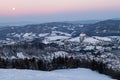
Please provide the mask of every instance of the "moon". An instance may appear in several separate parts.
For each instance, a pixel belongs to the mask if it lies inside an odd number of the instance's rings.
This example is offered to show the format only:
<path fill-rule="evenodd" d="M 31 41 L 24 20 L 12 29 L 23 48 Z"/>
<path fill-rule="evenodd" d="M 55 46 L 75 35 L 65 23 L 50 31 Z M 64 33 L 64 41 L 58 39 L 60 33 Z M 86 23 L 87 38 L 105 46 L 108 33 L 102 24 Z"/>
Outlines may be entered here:
<path fill-rule="evenodd" d="M 17 8 L 12 8 L 13 11 L 17 10 L 15 9 Z"/>

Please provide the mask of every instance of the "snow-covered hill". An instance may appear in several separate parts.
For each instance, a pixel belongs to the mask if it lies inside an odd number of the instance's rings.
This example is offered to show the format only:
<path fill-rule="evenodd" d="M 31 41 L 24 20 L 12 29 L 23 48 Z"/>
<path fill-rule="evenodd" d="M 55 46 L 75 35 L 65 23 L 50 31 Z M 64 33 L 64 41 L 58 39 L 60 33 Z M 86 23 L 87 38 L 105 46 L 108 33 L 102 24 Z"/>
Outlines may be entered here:
<path fill-rule="evenodd" d="M 90 69 L 79 68 L 77 69 L 69 69 L 57 70 L 48 72 L 42 71 L 25 70 L 7 69 L 0 69 L 0 80 L 113 80 L 113 79 L 105 75 L 100 74 L 94 71 L 88 70 Z"/>
<path fill-rule="evenodd" d="M 31 69 L 40 70 L 47 70 L 60 69 L 82 67 L 80 66 L 90 68 L 111 76 L 115 78 L 119 79 L 120 67 L 120 53 L 119 55 L 120 49 L 120 38 L 119 33 L 120 33 L 119 29 L 120 21 L 113 21 L 109 20 L 111 21 L 105 21 L 91 25 L 78 25 L 66 23 L 56 23 L 58 22 L 53 23 L 49 23 L 33 25 L 19 26 L 15 26 L 0 28 L 0 67 L 3 68 Z M 114 27 L 115 25 L 117 28 L 116 30 Z M 59 62 L 63 62 L 66 64 L 61 63 Z M 43 63 L 42 67 L 41 63 Z M 102 65 L 102 67 L 100 66 L 98 65 Z M 86 64 L 85 62 L 86 59 Z M 96 67 L 97 64 L 97 69 Z M 105 69 L 107 68 L 108 70 Z"/>
<path fill-rule="evenodd" d="M 105 20 L 107 21 L 102 21 L 95 24 L 88 24 L 90 25 L 86 24 L 82 25 L 78 24 L 74 24 L 62 22 L 45 23 L 43 24 L 30 25 L 20 26 L 13 26 L 1 27 L 0 30 L 0 40 L 6 40 L 6 38 L 8 38 L 14 40 L 20 40 L 24 38 L 25 39 L 31 39 L 39 37 L 43 37 L 50 34 L 54 32 L 55 34 L 57 31 L 57 34 L 61 34 L 67 36 L 69 35 L 73 37 L 79 36 L 79 34 L 83 32 L 84 33 L 88 35 L 89 36 L 120 36 L 120 30 L 119 26 L 120 24 L 120 20 Z"/>

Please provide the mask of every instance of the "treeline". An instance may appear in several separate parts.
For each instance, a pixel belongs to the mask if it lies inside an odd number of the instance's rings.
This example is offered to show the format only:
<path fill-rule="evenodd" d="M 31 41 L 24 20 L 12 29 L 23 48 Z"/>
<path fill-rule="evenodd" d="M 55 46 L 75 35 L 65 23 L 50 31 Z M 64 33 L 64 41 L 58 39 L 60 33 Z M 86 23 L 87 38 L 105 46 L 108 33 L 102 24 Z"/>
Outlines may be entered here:
<path fill-rule="evenodd" d="M 23 69 L 27 69 L 38 70 L 49 71 L 57 69 L 61 69 L 76 68 L 80 67 L 85 68 L 90 68 L 90 69 L 98 71 L 99 73 L 106 74 L 110 76 L 119 80 L 120 80 L 120 73 L 119 71 L 115 71 L 111 69 L 108 69 L 105 63 L 104 65 L 102 62 L 98 62 L 94 60 L 91 61 L 83 60 L 82 61 L 78 59 L 74 59 L 73 57 L 59 57 L 55 58 L 54 56 L 53 60 L 50 61 L 42 59 L 35 59 L 37 58 L 27 59 L 28 58 L 24 59 L 4 59 L 0 58 L 0 68 L 4 68 L 6 69 L 10 68 Z"/>
<path fill-rule="evenodd" d="M 44 55 L 46 55 L 47 52 L 53 52 L 58 51 L 58 48 L 54 47 L 54 45 L 52 44 L 47 45 L 43 43 L 37 42 L 17 42 L 19 43 L 4 45 L 0 45 L 0 56 L 6 57 L 10 57 L 13 56 L 18 57 L 16 54 L 20 52 L 24 53 L 22 54 L 24 55 L 31 56 L 35 55 L 33 56 L 41 57 L 42 53 Z"/>

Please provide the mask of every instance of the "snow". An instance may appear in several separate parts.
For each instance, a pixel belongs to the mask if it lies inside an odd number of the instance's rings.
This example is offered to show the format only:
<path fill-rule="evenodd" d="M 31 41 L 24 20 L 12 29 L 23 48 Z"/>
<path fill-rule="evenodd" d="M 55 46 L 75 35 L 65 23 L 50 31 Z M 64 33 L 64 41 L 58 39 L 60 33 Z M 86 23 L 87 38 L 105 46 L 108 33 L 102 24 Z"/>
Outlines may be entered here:
<path fill-rule="evenodd" d="M 82 34 L 81 32 L 80 37 L 85 37 L 87 35 L 83 33 Z"/>
<path fill-rule="evenodd" d="M 46 71 L 42 71 L 26 70 L 10 69 L 0 69 L 0 80 L 114 80 L 109 77 L 105 75 L 100 74 L 94 71 L 89 70 L 91 69 L 77 68 L 79 69 L 69 69 L 57 70 L 48 72 Z"/>
<path fill-rule="evenodd" d="M 59 36 L 55 35 L 57 36 L 53 36 L 45 37 L 46 38 L 42 41 L 45 45 L 46 44 L 59 40 L 65 40 L 69 38 L 70 37 L 64 36 Z"/>
<path fill-rule="evenodd" d="M 99 42 L 99 40 L 97 40 L 91 37 L 87 37 L 82 41 L 85 43 L 90 43 L 94 44 Z M 74 42 L 80 42 L 80 37 L 74 37 L 76 38 L 69 39 L 69 41 Z M 82 36 L 83 36 L 83 35 L 82 34 Z"/>
<path fill-rule="evenodd" d="M 42 41 L 45 45 L 46 44 L 59 40 L 64 40 L 70 38 L 66 36 L 50 36 L 48 37 L 44 37 L 46 38 Z"/>
<path fill-rule="evenodd" d="M 82 41 L 85 43 L 90 43 L 94 44 L 99 42 L 99 40 L 95 39 L 92 37 L 87 37 Z M 80 42 L 80 38 L 79 40 L 80 37 L 74 37 L 76 38 L 69 39 L 69 41 L 74 42 Z M 83 36 L 83 35 L 82 34 L 82 36 Z"/>
<path fill-rule="evenodd" d="M 11 59 L 16 59 L 16 57 L 14 56 L 12 56 Z"/>
<path fill-rule="evenodd" d="M 83 50 L 94 50 L 95 48 L 95 46 L 85 46 L 87 47 Z"/>
<path fill-rule="evenodd" d="M 66 36 L 70 36 L 72 35 L 64 32 L 56 31 L 52 31 L 52 34 L 50 35 L 57 35 L 57 34 Z"/>
<path fill-rule="evenodd" d="M 49 35 L 47 34 L 39 34 L 39 36 L 45 36 L 45 39 L 44 38 L 43 43 L 47 44 L 48 43 L 49 43 L 53 41 L 60 40 L 64 40 L 70 38 L 70 34 L 58 31 L 52 31 L 51 35 L 47 36 L 45 35 Z M 58 34 L 59 34 L 59 35 L 58 36 Z"/>
<path fill-rule="evenodd" d="M 45 58 L 50 59 L 52 60 L 55 56 L 55 58 L 59 57 L 63 57 L 68 56 L 69 53 L 68 53 L 64 51 L 58 51 L 50 54 L 50 53 L 47 54 L 49 55 Z"/>
<path fill-rule="evenodd" d="M 27 37 L 31 35 L 33 33 L 26 33 L 23 35 L 23 37 Z"/>
<path fill-rule="evenodd" d="M 52 27 L 54 28 L 50 28 L 53 30 L 57 28 L 58 27 Z"/>
<path fill-rule="evenodd" d="M 59 52 L 55 52 L 54 55 L 54 56 L 59 57 L 59 56 L 64 57 L 69 54 L 70 53 L 68 53 L 64 51 L 57 51 Z"/>
<path fill-rule="evenodd" d="M 46 37 L 45 40 L 45 42 L 49 42 L 53 41 L 60 40 L 68 39 L 70 37 L 64 36 L 49 36 L 51 37 Z"/>
<path fill-rule="evenodd" d="M 80 42 L 79 37 L 74 37 L 76 38 L 69 39 L 69 41 L 74 42 Z"/>
<path fill-rule="evenodd" d="M 107 37 L 102 37 L 95 36 L 91 37 L 87 37 L 82 41 L 85 43 L 89 43 L 94 44 L 98 43 L 102 41 L 111 41 L 111 39 Z M 69 41 L 76 42 L 80 42 L 79 37 L 74 37 L 76 38 L 69 39 Z M 80 34 L 80 36 L 85 36 L 85 34 Z"/>
<path fill-rule="evenodd" d="M 70 37 L 62 36 L 50 36 L 52 37 L 47 37 L 48 39 L 52 41 L 53 40 L 64 39 L 66 39 Z"/>
<path fill-rule="evenodd" d="M 41 37 L 44 37 L 48 35 L 50 33 L 42 33 L 37 36 Z"/>
<path fill-rule="evenodd" d="M 16 34 L 14 35 L 13 36 L 13 37 L 17 37 L 20 38 L 22 36 L 20 34 Z"/>
<path fill-rule="evenodd" d="M 111 39 L 107 37 L 101 37 L 95 36 L 94 38 L 98 39 L 99 40 L 107 41 L 111 41 Z"/>
<path fill-rule="evenodd" d="M 32 33 L 25 33 L 23 36 L 23 38 L 28 39 L 32 39 L 37 36 L 35 34 L 31 32 Z"/>
<path fill-rule="evenodd" d="M 24 59 L 25 57 L 22 52 L 18 52 L 17 55 L 18 58 Z"/>
<path fill-rule="evenodd" d="M 82 42 L 89 43 L 93 43 L 94 44 L 99 42 L 99 40 L 93 38 L 93 37 L 89 37 L 87 38 Z"/>

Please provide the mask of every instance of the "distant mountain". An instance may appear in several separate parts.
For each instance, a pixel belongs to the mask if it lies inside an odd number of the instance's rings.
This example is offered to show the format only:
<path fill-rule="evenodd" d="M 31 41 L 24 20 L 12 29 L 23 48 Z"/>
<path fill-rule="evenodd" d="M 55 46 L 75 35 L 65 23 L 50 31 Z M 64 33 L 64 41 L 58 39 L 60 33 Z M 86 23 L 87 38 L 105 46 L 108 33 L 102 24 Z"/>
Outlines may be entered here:
<path fill-rule="evenodd" d="M 22 39 L 27 36 L 30 38 L 30 37 L 39 38 L 39 35 L 44 34 L 44 35 L 48 34 L 49 35 L 53 34 L 53 32 L 57 32 L 57 35 L 64 35 L 68 34 L 72 36 L 73 37 L 79 36 L 80 33 L 84 33 L 88 35 L 89 36 L 120 36 L 120 20 L 107 20 L 103 21 L 97 22 L 93 24 L 82 24 L 84 25 L 70 23 L 64 22 L 54 22 L 50 23 L 38 24 L 34 24 L 22 26 L 13 26 L 1 27 L 0 30 L 0 39 L 4 40 L 9 38 L 10 39 Z"/>
<path fill-rule="evenodd" d="M 66 23 L 79 24 L 93 24 L 99 22 L 101 20 L 79 20 L 77 21 L 65 21 Z"/>
<path fill-rule="evenodd" d="M 35 24 L 37 24 L 41 22 L 29 21 L 12 21 L 10 22 L 0 22 L 0 27 L 3 26 L 3 27 L 8 26 L 22 26 L 28 24 L 32 24 L 30 23 Z"/>
<path fill-rule="evenodd" d="M 120 18 L 112 18 L 112 20 L 120 20 Z"/>
<path fill-rule="evenodd" d="M 104 20 L 106 21 L 101 21 L 97 23 L 85 26 L 84 28 L 87 30 L 84 32 L 92 36 L 94 35 L 103 36 L 120 36 L 120 20 Z"/>
<path fill-rule="evenodd" d="M 28 33 L 35 34 L 36 38 L 39 34 L 46 33 L 47 33 L 51 34 L 53 30 L 54 31 L 58 31 L 67 33 L 71 34 L 73 32 L 77 30 L 80 30 L 82 27 L 81 26 L 68 23 L 57 22 L 54 22 L 50 23 L 38 24 L 34 24 L 22 26 L 9 26 L 0 28 L 0 39 L 4 39 L 8 38 L 12 39 L 10 38 L 14 39 L 15 38 L 16 40 L 16 37 L 13 36 L 19 35 L 22 39 L 24 34 L 30 34 Z"/>

